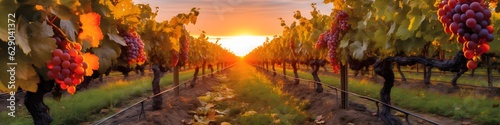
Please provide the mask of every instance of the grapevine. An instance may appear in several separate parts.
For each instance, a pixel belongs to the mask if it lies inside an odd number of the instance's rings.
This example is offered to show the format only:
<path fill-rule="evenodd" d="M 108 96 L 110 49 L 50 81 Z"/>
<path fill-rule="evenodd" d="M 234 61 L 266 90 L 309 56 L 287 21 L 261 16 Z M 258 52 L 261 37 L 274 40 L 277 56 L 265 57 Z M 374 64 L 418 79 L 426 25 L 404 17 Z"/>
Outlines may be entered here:
<path fill-rule="evenodd" d="M 439 8 L 437 12 L 439 17 L 439 21 L 443 24 L 444 29 L 447 34 L 452 34 L 458 36 L 456 41 L 463 45 L 462 50 L 464 52 L 464 56 L 468 59 L 467 66 L 470 69 L 475 69 L 480 58 L 482 54 L 487 52 L 491 49 L 488 43 L 494 40 L 493 31 L 493 27 L 491 24 L 491 18 L 492 14 L 487 5 L 484 1 L 466 0 L 444 0 L 439 4 Z"/>
<path fill-rule="evenodd" d="M 337 58 L 337 54 L 336 50 L 338 47 L 341 36 L 339 35 L 343 35 L 350 27 L 350 26 L 347 22 L 349 18 L 348 14 L 343 11 L 338 11 L 331 23 L 331 25 L 332 25 L 330 30 L 326 31 L 320 35 L 318 40 L 316 44 L 316 49 L 323 48 L 326 44 L 328 47 L 328 58 L 331 63 L 334 72 L 337 74 L 340 69 L 339 62 Z"/>
<path fill-rule="evenodd" d="M 126 61 L 129 64 L 137 64 L 141 65 L 144 64 L 147 59 L 146 56 L 144 49 L 144 44 L 139 35 L 132 30 L 129 31 L 131 32 L 125 33 L 124 32 L 123 37 L 127 45 L 128 46 L 122 47 L 123 52 L 124 51 L 121 55 L 122 60 Z"/>

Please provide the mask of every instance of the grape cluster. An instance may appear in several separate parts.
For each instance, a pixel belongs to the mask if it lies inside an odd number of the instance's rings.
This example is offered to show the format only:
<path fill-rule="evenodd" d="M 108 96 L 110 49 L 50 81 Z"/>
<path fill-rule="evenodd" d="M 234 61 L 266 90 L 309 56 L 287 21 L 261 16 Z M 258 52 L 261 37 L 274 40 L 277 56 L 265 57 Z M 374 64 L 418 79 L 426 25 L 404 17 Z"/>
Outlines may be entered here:
<path fill-rule="evenodd" d="M 468 69 L 475 69 L 477 66 L 477 62 L 480 58 L 481 54 L 488 52 L 491 49 L 488 43 L 494 40 L 493 32 L 494 30 L 491 24 L 491 18 L 492 14 L 484 0 L 444 0 L 439 4 L 439 8 L 437 12 L 440 21 L 443 25 L 444 29 L 447 34 L 452 34 L 458 36 L 456 41 L 463 45 L 464 56 L 468 59 L 470 59 L 467 64 Z"/>
<path fill-rule="evenodd" d="M 75 86 L 79 85 L 83 81 L 85 73 L 88 68 L 88 64 L 84 60 L 84 58 L 81 52 L 82 46 L 78 43 L 72 43 L 64 39 L 62 41 L 60 37 L 55 37 L 56 42 L 59 48 L 52 51 L 53 56 L 52 60 L 47 63 L 47 66 L 49 70 L 47 73 L 48 79 L 54 79 L 59 84 L 61 89 L 66 90 L 71 94 L 74 94 L 76 90 Z"/>
<path fill-rule="evenodd" d="M 179 53 L 176 51 L 171 51 L 172 53 L 172 67 L 178 66 L 177 65 L 177 64 L 179 60 Z"/>
<path fill-rule="evenodd" d="M 181 53 L 180 51 L 181 61 L 185 63 L 186 63 L 188 59 L 189 46 L 189 42 L 187 38 L 187 36 L 183 35 L 185 36 L 182 36 L 180 41 L 181 43 Z"/>
<path fill-rule="evenodd" d="M 135 64 L 133 63 L 141 64 L 145 64 L 143 63 L 147 60 L 146 55 L 144 49 L 144 44 L 143 42 L 136 33 L 132 32 L 131 33 L 127 33 L 123 35 L 124 40 L 125 40 L 127 45 L 126 47 L 122 47 L 123 52 L 124 51 L 121 56 L 121 58 L 129 64 Z"/>
<path fill-rule="evenodd" d="M 343 11 L 338 11 L 331 23 L 331 29 L 325 32 L 320 35 L 318 40 L 316 43 L 316 48 L 324 48 L 326 44 L 327 47 L 328 45 L 329 52 L 328 50 L 328 55 L 330 63 L 332 65 L 334 73 L 338 73 L 338 72 L 340 68 L 337 58 L 337 54 L 336 50 L 339 44 L 340 39 L 340 35 L 342 35 L 351 27 L 348 23 L 348 21 L 349 17 L 347 13 Z"/>

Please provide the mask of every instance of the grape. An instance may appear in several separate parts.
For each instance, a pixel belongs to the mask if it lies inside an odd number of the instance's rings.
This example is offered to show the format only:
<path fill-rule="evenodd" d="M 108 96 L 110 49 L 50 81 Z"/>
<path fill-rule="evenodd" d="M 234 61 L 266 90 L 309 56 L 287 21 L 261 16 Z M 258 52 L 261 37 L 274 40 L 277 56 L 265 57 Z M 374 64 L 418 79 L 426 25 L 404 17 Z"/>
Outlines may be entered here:
<path fill-rule="evenodd" d="M 69 68 L 69 67 L 71 63 L 69 61 L 65 61 L 60 65 L 64 68 Z"/>
<path fill-rule="evenodd" d="M 59 84 L 61 89 L 64 90 L 68 89 L 67 88 L 67 85 L 65 84 Z"/>
<path fill-rule="evenodd" d="M 459 28 L 457 23 L 454 22 L 449 26 L 451 31 L 453 32 L 451 33 L 457 33 Z"/>
<path fill-rule="evenodd" d="M 69 53 L 70 57 L 75 57 L 77 55 L 77 51 L 75 49 L 71 49 L 70 51 L 69 49 Z"/>
<path fill-rule="evenodd" d="M 53 51 L 53 56 L 58 57 L 62 56 L 63 55 L 63 51 L 61 49 L 57 49 Z M 56 36 L 56 38 L 57 38 L 57 37 Z"/>
<path fill-rule="evenodd" d="M 492 14 L 490 10 L 486 9 L 483 10 L 484 19 L 490 19 Z"/>
<path fill-rule="evenodd" d="M 486 38 L 488 36 L 489 32 L 487 29 L 481 29 L 478 35 L 479 35 L 480 38 Z"/>
<path fill-rule="evenodd" d="M 472 2 L 470 5 L 470 9 L 477 12 L 478 10 L 479 12 L 481 8 L 482 9 L 480 4 L 477 2 Z"/>
<path fill-rule="evenodd" d="M 47 73 L 47 75 L 49 78 L 50 79 L 55 79 L 56 78 L 56 74 L 51 70 L 50 69 Z"/>
<path fill-rule="evenodd" d="M 492 34 L 494 30 L 493 26 L 487 26 L 486 28 L 490 34 Z"/>
<path fill-rule="evenodd" d="M 67 92 L 71 94 L 74 94 L 76 90 L 76 87 L 74 86 L 71 86 L 67 87 Z"/>
<path fill-rule="evenodd" d="M 66 78 L 65 77 L 64 82 L 66 85 L 71 85 L 72 83 L 72 79 L 70 78 Z"/>
<path fill-rule="evenodd" d="M 469 60 L 467 63 L 467 67 L 470 69 L 475 69 L 477 66 L 477 62 L 473 61 L 474 60 Z"/>
<path fill-rule="evenodd" d="M 63 68 L 65 69 L 62 69 L 61 74 L 64 76 L 62 77 L 66 77 L 70 76 L 71 72 L 68 68 Z"/>
<path fill-rule="evenodd" d="M 469 9 L 469 5 L 467 4 L 462 4 L 461 7 L 461 11 L 464 12 L 468 11 Z"/>
<path fill-rule="evenodd" d="M 480 45 L 479 49 L 483 50 L 481 51 L 484 52 L 488 52 L 490 49 L 490 45 L 489 47 L 488 43 L 484 43 Z"/>
<path fill-rule="evenodd" d="M 473 41 L 478 41 L 479 39 L 479 38 L 478 34 L 474 33 L 472 34 L 471 35 L 470 40 Z"/>
<path fill-rule="evenodd" d="M 79 66 L 75 63 L 71 63 L 70 66 L 69 70 L 70 69 L 73 70 Z"/>
<path fill-rule="evenodd" d="M 464 56 L 468 59 L 472 59 L 474 55 L 475 55 L 473 50 L 467 50 L 464 52 Z"/>
<path fill-rule="evenodd" d="M 61 57 L 62 60 L 67 61 L 72 57 L 67 53 L 64 53 Z"/>
<path fill-rule="evenodd" d="M 476 49 L 477 47 L 477 43 L 473 41 L 468 41 L 466 47 L 470 50 Z"/>
<path fill-rule="evenodd" d="M 477 22 L 476 21 L 474 18 L 470 18 L 466 20 L 466 26 L 470 28 L 474 28 L 475 27 Z"/>
<path fill-rule="evenodd" d="M 82 55 L 78 55 L 77 57 L 76 55 L 74 59 L 75 63 L 78 63 L 79 64 L 83 62 L 83 56 Z"/>
<path fill-rule="evenodd" d="M 455 23 L 457 23 L 461 22 L 460 16 L 462 15 L 457 13 L 453 15 L 453 18 L 452 18 Z"/>
<path fill-rule="evenodd" d="M 488 42 L 490 42 L 494 40 L 494 38 L 493 34 L 488 34 L 487 39 Z"/>
<path fill-rule="evenodd" d="M 474 18 L 475 14 L 473 10 L 467 10 L 465 14 L 467 18 Z"/>
<path fill-rule="evenodd" d="M 478 21 L 483 21 L 484 17 L 484 16 L 482 12 L 477 12 L 476 11 L 475 16 L 474 18 Z"/>

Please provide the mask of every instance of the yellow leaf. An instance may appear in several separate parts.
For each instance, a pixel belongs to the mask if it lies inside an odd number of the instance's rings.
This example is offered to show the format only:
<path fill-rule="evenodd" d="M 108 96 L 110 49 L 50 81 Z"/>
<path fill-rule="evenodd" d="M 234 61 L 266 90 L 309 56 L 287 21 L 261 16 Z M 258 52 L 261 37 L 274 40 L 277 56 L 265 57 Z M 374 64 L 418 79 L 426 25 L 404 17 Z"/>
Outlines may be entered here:
<path fill-rule="evenodd" d="M 85 62 L 88 64 L 88 68 L 86 70 L 86 76 L 91 76 L 93 74 L 93 70 L 98 70 L 99 68 L 99 59 L 96 55 L 89 53 L 85 53 L 84 55 L 83 53 L 84 61 Z"/>
<path fill-rule="evenodd" d="M 99 41 L 103 39 L 103 37 L 104 37 L 100 28 L 100 15 L 96 13 L 88 13 L 86 14 L 80 15 L 80 22 L 82 23 L 82 27 L 80 28 L 84 31 L 77 37 L 80 39 L 86 41 L 90 43 L 92 47 L 98 47 L 99 45 Z"/>

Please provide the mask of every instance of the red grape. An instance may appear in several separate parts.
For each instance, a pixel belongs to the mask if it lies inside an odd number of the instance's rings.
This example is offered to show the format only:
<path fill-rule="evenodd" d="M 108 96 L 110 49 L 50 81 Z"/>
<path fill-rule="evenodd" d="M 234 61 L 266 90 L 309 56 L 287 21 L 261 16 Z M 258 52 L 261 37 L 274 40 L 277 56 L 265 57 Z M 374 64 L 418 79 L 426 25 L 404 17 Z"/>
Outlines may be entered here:
<path fill-rule="evenodd" d="M 470 69 L 475 69 L 477 66 L 477 62 L 473 61 L 474 60 L 469 60 L 467 63 L 467 67 Z"/>
<path fill-rule="evenodd" d="M 481 52 L 485 52 L 485 53 L 489 51 L 490 49 L 490 45 L 489 47 L 488 43 L 484 43 L 480 45 L 479 48 L 483 51 Z"/>
<path fill-rule="evenodd" d="M 475 55 L 473 50 L 467 50 L 464 52 L 464 56 L 468 59 L 472 59 L 474 55 Z"/>
<path fill-rule="evenodd" d="M 475 19 L 474 18 L 470 18 L 466 20 L 466 26 L 470 28 L 475 28 L 476 27 L 476 23 L 477 23 Z"/>

